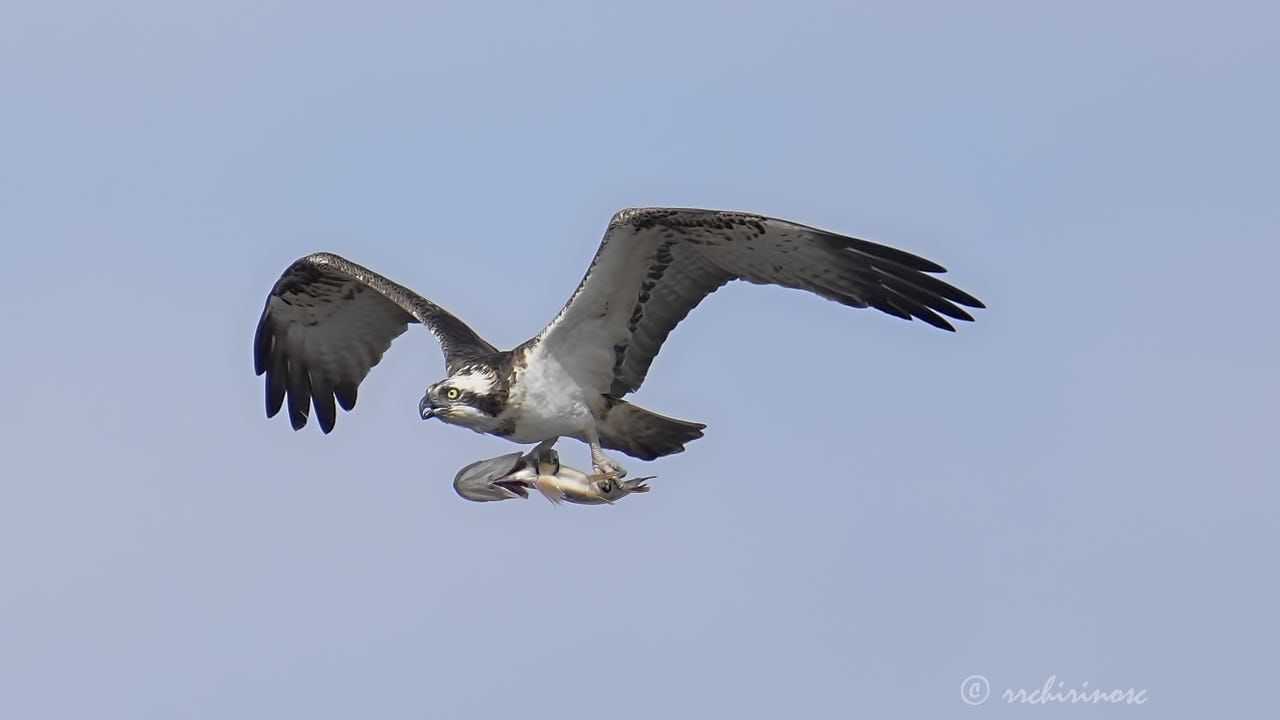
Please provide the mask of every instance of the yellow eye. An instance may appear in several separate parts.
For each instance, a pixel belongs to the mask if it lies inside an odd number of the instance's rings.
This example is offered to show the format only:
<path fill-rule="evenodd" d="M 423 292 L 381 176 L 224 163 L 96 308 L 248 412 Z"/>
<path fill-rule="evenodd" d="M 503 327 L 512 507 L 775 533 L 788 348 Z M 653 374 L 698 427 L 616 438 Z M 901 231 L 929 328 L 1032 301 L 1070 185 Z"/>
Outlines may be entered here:
<path fill-rule="evenodd" d="M 456 388 L 449 388 L 445 394 L 446 398 L 450 400 L 456 400 L 460 395 L 460 391 Z"/>

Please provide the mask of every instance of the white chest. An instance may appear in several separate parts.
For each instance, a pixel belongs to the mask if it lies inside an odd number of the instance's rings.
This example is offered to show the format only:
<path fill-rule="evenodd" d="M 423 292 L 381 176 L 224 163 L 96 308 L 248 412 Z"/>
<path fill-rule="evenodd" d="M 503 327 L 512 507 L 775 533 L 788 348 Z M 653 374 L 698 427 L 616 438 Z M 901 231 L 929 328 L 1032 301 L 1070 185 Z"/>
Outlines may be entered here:
<path fill-rule="evenodd" d="M 537 442 L 554 437 L 581 435 L 594 426 L 595 420 L 584 393 L 555 358 L 535 349 L 530 358 L 527 366 L 519 370 L 512 386 L 509 401 L 510 420 L 514 422 L 514 432 L 509 436 L 513 441 L 521 443 Z"/>

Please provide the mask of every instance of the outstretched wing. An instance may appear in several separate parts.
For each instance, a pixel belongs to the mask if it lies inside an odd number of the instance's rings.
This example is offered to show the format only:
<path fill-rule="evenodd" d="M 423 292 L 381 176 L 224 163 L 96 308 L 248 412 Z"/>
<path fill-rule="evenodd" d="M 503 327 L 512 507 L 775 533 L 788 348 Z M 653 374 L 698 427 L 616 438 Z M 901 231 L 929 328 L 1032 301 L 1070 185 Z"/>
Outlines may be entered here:
<path fill-rule="evenodd" d="M 741 213 L 705 210 L 652 208 L 623 210 L 614 216 L 584 279 L 559 315 L 530 344 L 536 353 L 549 353 L 584 386 L 619 397 L 639 388 L 656 354 L 673 328 L 711 292 L 733 279 L 806 290 L 851 307 L 872 307 L 903 319 L 917 318 L 945 330 L 955 329 L 944 317 L 969 321 L 973 319 L 961 306 L 984 307 L 976 298 L 928 274 L 946 272 L 943 267 L 908 252 L 782 220 Z"/>
<path fill-rule="evenodd" d="M 449 372 L 496 349 L 454 316 L 423 297 L 359 265 L 330 253 L 316 253 L 297 260 L 280 276 L 267 299 L 254 339 L 255 374 L 266 374 L 266 414 L 271 418 L 280 410 L 287 395 L 291 426 L 296 430 L 306 425 L 312 402 L 323 433 L 331 432 L 336 420 L 335 399 L 346 410 L 351 410 L 356 401 L 358 386 L 394 340 L 412 323 L 422 323 L 435 334 L 442 346 Z"/>

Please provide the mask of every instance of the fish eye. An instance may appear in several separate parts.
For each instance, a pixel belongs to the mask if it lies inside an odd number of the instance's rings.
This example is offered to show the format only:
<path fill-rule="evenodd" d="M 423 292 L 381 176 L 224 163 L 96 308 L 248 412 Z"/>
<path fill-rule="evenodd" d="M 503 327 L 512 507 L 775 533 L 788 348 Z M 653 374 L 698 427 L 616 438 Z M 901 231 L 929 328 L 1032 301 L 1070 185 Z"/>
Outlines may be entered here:
<path fill-rule="evenodd" d="M 602 493 L 609 493 L 612 489 L 612 485 L 611 481 L 606 480 L 600 483 L 599 488 Z"/>
<path fill-rule="evenodd" d="M 445 397 L 449 400 L 457 400 L 460 395 L 460 391 L 456 388 L 450 388 L 445 392 Z"/>

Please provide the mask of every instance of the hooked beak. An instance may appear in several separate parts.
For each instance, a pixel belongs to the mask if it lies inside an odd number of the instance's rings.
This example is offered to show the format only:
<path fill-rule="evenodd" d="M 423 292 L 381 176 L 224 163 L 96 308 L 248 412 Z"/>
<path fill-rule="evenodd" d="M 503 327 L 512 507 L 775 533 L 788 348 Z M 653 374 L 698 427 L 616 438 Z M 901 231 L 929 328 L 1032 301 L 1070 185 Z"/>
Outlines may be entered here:
<path fill-rule="evenodd" d="M 437 410 L 428 397 L 424 396 L 419 404 L 419 412 L 422 419 L 426 420 L 436 416 Z"/>

